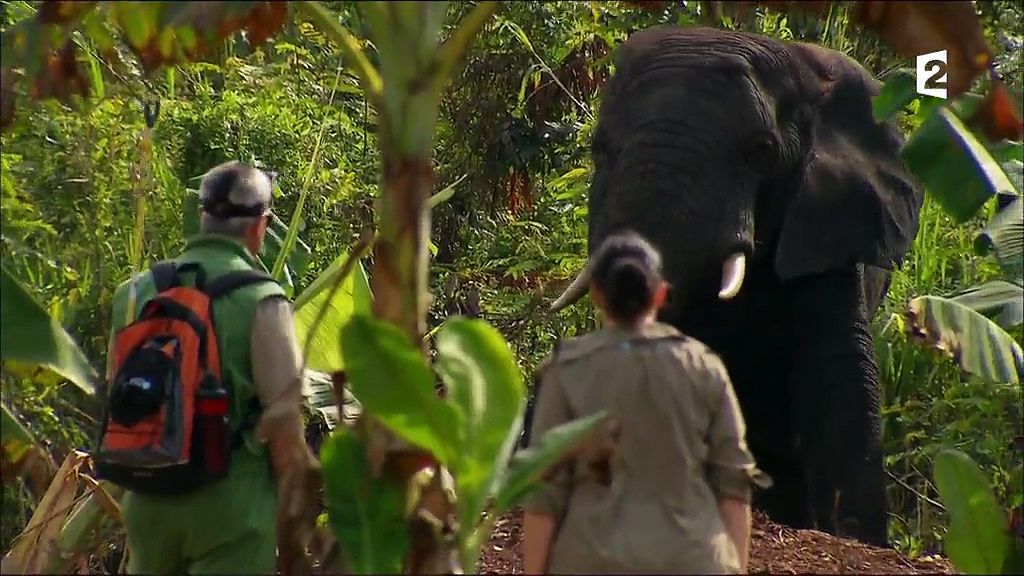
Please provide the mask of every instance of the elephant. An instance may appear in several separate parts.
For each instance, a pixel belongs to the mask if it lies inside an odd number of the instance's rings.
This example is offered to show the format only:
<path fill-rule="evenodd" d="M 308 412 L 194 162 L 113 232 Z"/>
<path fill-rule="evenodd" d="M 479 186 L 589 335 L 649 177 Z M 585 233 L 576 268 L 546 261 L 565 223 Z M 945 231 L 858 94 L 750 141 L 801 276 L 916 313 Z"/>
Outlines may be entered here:
<path fill-rule="evenodd" d="M 672 291 L 657 317 L 715 350 L 727 367 L 746 422 L 748 444 L 759 465 L 773 480 L 772 488 L 754 491 L 753 505 L 775 521 L 796 528 L 813 528 L 880 546 L 889 546 L 881 425 L 881 394 L 870 324 L 918 230 L 924 190 L 899 157 L 904 138 L 892 123 L 875 121 L 871 100 L 881 89 L 876 79 L 855 61 L 829 48 L 743 32 L 697 27 L 656 26 L 632 34 L 614 53 L 615 72 L 603 88 L 590 151 L 594 167 L 588 195 L 588 251 L 593 252 L 608 235 L 629 229 L 642 235 L 662 252 L 664 277 Z M 588 291 L 586 267 L 550 307 L 555 312 L 575 302 Z"/>

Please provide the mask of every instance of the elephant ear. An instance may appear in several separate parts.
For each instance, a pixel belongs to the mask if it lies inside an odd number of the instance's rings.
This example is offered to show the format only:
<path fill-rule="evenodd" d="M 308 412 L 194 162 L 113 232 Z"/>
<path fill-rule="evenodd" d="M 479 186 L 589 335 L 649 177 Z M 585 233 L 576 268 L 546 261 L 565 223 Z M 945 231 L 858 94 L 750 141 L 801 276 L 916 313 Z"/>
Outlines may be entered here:
<path fill-rule="evenodd" d="M 903 137 L 892 124 L 875 122 L 871 100 L 879 91 L 879 84 L 859 65 L 837 52 L 811 45 L 793 44 L 791 50 L 801 79 L 815 101 L 810 125 L 805 132 L 810 138 L 809 150 L 795 194 L 785 212 L 776 251 L 775 268 L 780 279 L 785 280 L 862 263 L 889 270 L 900 265 L 918 230 L 919 214 L 923 201 L 923 188 L 907 169 L 900 155 Z"/>

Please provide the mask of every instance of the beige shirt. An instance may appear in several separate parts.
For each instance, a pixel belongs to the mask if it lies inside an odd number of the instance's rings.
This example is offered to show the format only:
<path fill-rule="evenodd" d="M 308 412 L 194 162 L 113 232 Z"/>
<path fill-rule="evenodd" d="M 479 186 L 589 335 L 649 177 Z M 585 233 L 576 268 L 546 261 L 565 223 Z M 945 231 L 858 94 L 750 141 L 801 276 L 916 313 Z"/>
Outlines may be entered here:
<path fill-rule="evenodd" d="M 749 501 L 752 483 L 765 484 L 746 445 L 743 419 L 723 362 L 710 349 L 664 324 L 652 323 L 636 331 L 608 327 L 562 343 L 542 368 L 531 436 L 537 442 L 545 431 L 571 420 L 607 410 L 610 424 L 588 439 L 571 463 L 559 469 L 525 507 L 552 515 L 560 526 L 549 556 L 549 573 L 738 573 L 738 555 L 718 513 L 718 500 L 724 497 Z M 594 454 L 608 454 L 604 473 L 595 473 Z"/>

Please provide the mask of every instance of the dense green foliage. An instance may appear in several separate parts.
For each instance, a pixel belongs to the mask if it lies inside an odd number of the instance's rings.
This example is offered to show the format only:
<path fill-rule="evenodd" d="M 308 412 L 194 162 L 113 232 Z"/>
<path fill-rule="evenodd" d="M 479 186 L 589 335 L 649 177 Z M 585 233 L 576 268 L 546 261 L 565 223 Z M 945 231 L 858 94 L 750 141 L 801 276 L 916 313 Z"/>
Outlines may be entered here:
<path fill-rule="evenodd" d="M 255 52 L 239 41 L 226 46 L 218 64 L 194 64 L 146 78 L 133 68 L 92 64 L 103 89 L 80 111 L 49 101 L 20 109 L 13 129 L 3 135 L 2 265 L 73 334 L 98 372 L 103 368 L 112 291 L 136 266 L 132 245 L 136 237 L 136 191 L 145 191 L 146 217 L 142 254 L 150 261 L 174 254 L 184 242 L 189 189 L 198 175 L 225 159 L 256 159 L 278 173 L 281 194 L 274 211 L 287 223 L 302 190 L 306 195 L 300 235 L 311 255 L 293 280 L 298 294 L 327 269 L 373 220 L 372 203 L 378 187 L 377 118 L 336 50 L 309 24 L 288 24 L 286 31 Z M 509 3 L 479 37 L 465 65 L 446 93 L 435 151 L 438 189 L 459 180 L 453 198 L 434 211 L 431 327 L 479 299 L 480 315 L 499 329 L 512 346 L 525 376 L 556 340 L 592 326 L 591 312 L 581 305 L 548 318 L 536 306 L 538 294 L 554 295 L 556 285 L 579 268 L 586 250 L 586 191 L 590 170 L 587 150 L 600 84 L 608 73 L 608 51 L 631 31 L 659 22 L 696 23 L 693 12 L 674 8 L 661 15 L 575 1 L 570 3 Z M 947 515 L 932 481 L 932 460 L 942 448 L 958 448 L 975 459 L 994 486 L 995 498 L 1003 509 L 1024 504 L 1024 473 L 1013 443 L 1023 417 L 1018 388 L 964 375 L 953 361 L 909 342 L 903 312 L 913 297 L 950 294 L 1001 277 L 998 259 L 976 255 L 975 239 L 994 209 L 959 225 L 930 198 L 921 217 L 921 228 L 905 267 L 895 275 L 889 295 L 875 322 L 876 344 L 885 386 L 885 436 L 893 535 L 898 547 L 913 555 L 936 551 L 943 538 Z M 74 447 L 89 447 L 96 428 L 96 402 L 75 390 L 3 373 L 3 400 L 58 458 Z M 824 22 L 764 14 L 745 26 L 777 37 L 811 40 L 849 53 L 882 78 L 903 63 L 878 44 L 848 28 L 841 12 Z M 1022 10 L 1013 2 L 990 2 L 984 18 L 1007 83 L 1019 94 L 1024 77 L 1018 67 Z M 25 523 L 33 505 L 25 493 L 5 485 L 2 528 L 4 550 Z M 137 142 L 144 125 L 142 102 L 160 99 L 151 160 Z M 924 117 L 911 112 L 899 118 L 909 134 Z M 1009 333 L 1021 344 L 1020 322 Z M 348 23 L 355 31 L 362 27 L 353 15 Z M 22 17 L 13 7 L 4 17 Z"/>

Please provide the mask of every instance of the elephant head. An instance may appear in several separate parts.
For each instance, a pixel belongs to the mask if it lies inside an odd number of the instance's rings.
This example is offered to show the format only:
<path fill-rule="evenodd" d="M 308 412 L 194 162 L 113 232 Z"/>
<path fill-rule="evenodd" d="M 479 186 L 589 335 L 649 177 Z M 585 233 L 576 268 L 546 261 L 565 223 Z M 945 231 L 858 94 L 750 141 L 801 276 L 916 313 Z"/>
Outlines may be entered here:
<path fill-rule="evenodd" d="M 642 234 L 662 251 L 666 275 L 678 301 L 712 303 L 738 295 L 748 272 L 770 275 L 779 282 L 861 263 L 889 270 L 899 264 L 916 234 L 923 192 L 898 155 L 904 139 L 894 127 L 874 120 L 872 102 L 880 87 L 865 69 L 840 53 L 813 45 L 778 41 L 764 36 L 702 28 L 654 27 L 634 34 L 616 51 L 616 72 L 605 87 L 591 151 L 595 168 L 589 196 L 589 247 L 592 251 L 606 236 L 628 227 Z M 551 307 L 555 311 L 579 299 L 587 290 L 587 274 L 584 270 Z"/>

